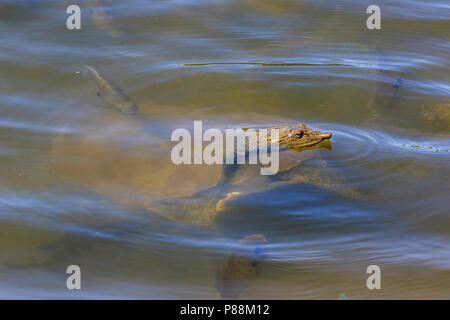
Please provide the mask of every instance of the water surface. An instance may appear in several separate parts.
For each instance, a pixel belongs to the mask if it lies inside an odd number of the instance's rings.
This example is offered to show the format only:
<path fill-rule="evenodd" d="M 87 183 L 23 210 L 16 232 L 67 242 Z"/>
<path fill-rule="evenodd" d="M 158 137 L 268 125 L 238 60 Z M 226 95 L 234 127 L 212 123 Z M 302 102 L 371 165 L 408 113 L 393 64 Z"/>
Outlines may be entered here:
<path fill-rule="evenodd" d="M 239 298 L 294 299 L 336 299 L 342 292 L 352 299 L 450 298 L 450 193 L 449 6 L 447 1 L 378 1 L 382 14 L 382 30 L 366 29 L 366 9 L 370 1 L 228 0 L 83 1 L 82 8 L 82 31 L 67 31 L 65 10 L 71 1 L 0 0 L 0 232 L 0 298 L 217 298 L 214 281 L 232 248 L 242 237 L 257 233 L 266 235 L 265 259 L 259 274 Z M 206 127 L 220 128 L 305 123 L 314 128 L 333 132 L 333 150 L 320 150 L 290 174 L 298 179 L 289 183 L 269 185 L 268 180 L 257 176 L 246 186 L 248 193 L 229 202 L 230 206 L 210 228 L 174 222 L 149 209 L 153 203 L 166 198 L 164 209 L 183 215 L 187 211 L 199 215 L 214 206 L 209 193 L 196 193 L 210 189 L 215 195 L 233 190 L 211 189 L 221 174 L 220 166 L 173 168 L 170 161 L 170 133 L 180 126 L 192 130 L 193 120 L 203 120 Z M 129 117 L 102 105 L 86 79 L 76 73 L 82 64 L 92 65 L 107 79 L 120 86 L 139 107 L 138 114 Z M 78 264 L 82 270 L 82 291 L 70 291 L 65 288 L 67 265 Z M 366 286 L 366 267 L 375 263 L 382 269 L 382 290 L 369 291 Z M 94 10 L 103 9 L 105 19 L 96 18 Z"/>

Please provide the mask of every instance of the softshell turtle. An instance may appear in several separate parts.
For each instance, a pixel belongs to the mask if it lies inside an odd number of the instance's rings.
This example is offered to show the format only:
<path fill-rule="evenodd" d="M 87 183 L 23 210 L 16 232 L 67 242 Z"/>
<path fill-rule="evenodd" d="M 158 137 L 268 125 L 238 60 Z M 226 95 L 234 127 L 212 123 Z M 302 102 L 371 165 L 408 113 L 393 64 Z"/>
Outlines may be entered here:
<path fill-rule="evenodd" d="M 214 222 L 217 214 L 225 209 L 227 201 L 240 194 L 261 191 L 280 184 L 293 183 L 311 183 L 326 187 L 333 188 L 331 181 L 322 174 L 316 175 L 299 175 L 295 169 L 304 161 L 316 157 L 319 148 L 330 148 L 330 133 L 313 130 L 304 124 L 268 126 L 279 129 L 280 158 L 279 173 L 273 176 L 260 176 L 260 165 L 177 165 L 172 162 L 170 157 L 173 144 L 170 140 L 170 127 L 175 125 L 164 123 L 165 134 L 158 135 L 155 129 L 151 135 L 148 128 L 161 126 L 160 120 L 148 119 L 140 112 L 133 115 L 125 115 L 114 110 L 97 108 L 92 115 L 71 122 L 67 132 L 61 134 L 53 144 L 53 167 L 58 178 L 87 187 L 124 204 L 147 209 L 158 213 L 172 220 L 195 225 L 209 226 Z M 104 79 L 94 74 L 95 81 L 102 84 Z"/>
<path fill-rule="evenodd" d="M 92 119 L 84 121 L 82 126 L 95 125 L 95 129 L 80 129 L 77 135 L 70 133 L 62 134 L 54 144 L 53 151 L 53 163 L 55 170 L 55 175 L 69 182 L 83 185 L 124 204 L 145 208 L 159 213 L 175 221 L 198 225 L 209 225 L 214 221 L 215 215 L 225 207 L 227 200 L 242 193 L 255 192 L 271 187 L 271 183 L 289 183 L 288 178 L 277 182 L 274 176 L 260 176 L 258 165 L 224 165 L 224 169 L 219 165 L 176 165 L 170 160 L 171 148 L 170 141 L 147 134 L 136 119 L 115 113 L 101 119 Z M 280 153 L 280 172 L 286 172 L 299 165 L 305 160 L 316 156 L 313 149 L 299 153 L 289 149 Z M 315 182 L 305 177 L 295 182 Z M 117 121 L 105 123 L 106 119 Z M 292 130 L 298 130 L 299 127 L 293 126 Z M 226 171 L 235 171 L 232 175 Z"/>
<path fill-rule="evenodd" d="M 223 265 L 222 270 L 218 272 L 216 279 L 216 288 L 220 296 L 224 298 L 238 298 L 248 287 L 250 283 L 257 275 L 260 270 L 261 264 L 265 260 L 264 246 L 267 242 L 266 237 L 261 234 L 253 234 L 241 239 L 235 248 L 231 252 Z"/>

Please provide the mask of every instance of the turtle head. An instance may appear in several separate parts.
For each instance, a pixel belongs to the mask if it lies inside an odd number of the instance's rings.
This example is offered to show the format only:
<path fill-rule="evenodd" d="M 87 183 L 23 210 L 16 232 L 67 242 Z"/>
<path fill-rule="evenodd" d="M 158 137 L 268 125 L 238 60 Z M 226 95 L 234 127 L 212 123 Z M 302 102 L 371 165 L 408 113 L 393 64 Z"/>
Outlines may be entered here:
<path fill-rule="evenodd" d="M 293 126 L 279 127 L 279 145 L 287 147 L 296 151 L 300 151 L 306 148 L 327 148 L 329 149 L 331 145 L 329 140 L 332 136 L 331 132 L 324 132 L 317 130 L 313 130 L 309 128 L 304 124 L 300 124 Z"/>

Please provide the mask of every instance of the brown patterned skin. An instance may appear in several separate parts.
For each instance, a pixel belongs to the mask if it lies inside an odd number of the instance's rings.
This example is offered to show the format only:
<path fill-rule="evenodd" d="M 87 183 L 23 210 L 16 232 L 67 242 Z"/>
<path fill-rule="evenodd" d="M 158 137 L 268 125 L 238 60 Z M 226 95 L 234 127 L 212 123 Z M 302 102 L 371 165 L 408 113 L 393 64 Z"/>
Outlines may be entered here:
<path fill-rule="evenodd" d="M 301 151 L 305 148 L 314 146 L 327 139 L 330 139 L 332 135 L 331 132 L 324 132 L 317 130 L 313 130 L 308 128 L 306 124 L 299 123 L 299 124 L 292 126 L 276 126 L 267 128 L 245 128 L 242 130 L 247 131 L 253 129 L 257 130 L 260 129 L 267 129 L 267 143 L 270 144 L 278 141 L 280 147 L 284 147 L 296 151 Z M 272 135 L 274 129 L 277 129 L 279 133 L 278 139 L 275 139 Z"/>

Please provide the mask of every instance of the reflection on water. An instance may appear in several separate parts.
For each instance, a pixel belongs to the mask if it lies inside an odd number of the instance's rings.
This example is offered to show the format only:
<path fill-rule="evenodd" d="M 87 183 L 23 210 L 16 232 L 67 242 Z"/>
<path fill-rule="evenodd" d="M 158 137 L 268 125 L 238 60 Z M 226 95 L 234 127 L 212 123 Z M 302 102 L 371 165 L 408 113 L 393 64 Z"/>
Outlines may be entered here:
<path fill-rule="evenodd" d="M 65 26 L 67 1 L 0 0 L 0 282 L 0 297 L 7 298 L 217 298 L 220 291 L 236 293 L 239 298 L 349 298 L 449 298 L 449 199 L 450 124 L 447 2 L 381 1 L 382 30 L 370 31 L 365 27 L 367 1 L 220 0 L 212 1 L 145 1 L 87 0 L 82 3 L 82 31 L 68 31 Z M 280 173 L 274 177 L 259 176 L 259 168 L 240 170 L 224 185 L 222 166 L 175 166 L 170 159 L 170 134 L 175 128 L 192 128 L 193 120 L 203 120 L 205 127 L 222 129 L 307 123 L 311 128 L 333 132 L 333 148 L 281 154 Z M 123 114 L 104 105 L 87 79 L 76 74 L 83 64 L 93 66 L 105 79 L 118 86 L 138 107 L 137 114 Z M 82 291 L 65 290 L 67 265 L 80 265 L 83 276 Z M 378 264 L 382 271 L 382 290 L 376 292 L 366 289 L 366 266 Z M 266 238 L 261 261 L 253 243 L 239 242 L 254 234 Z M 253 273 L 252 261 L 257 260 L 258 272 Z"/>

